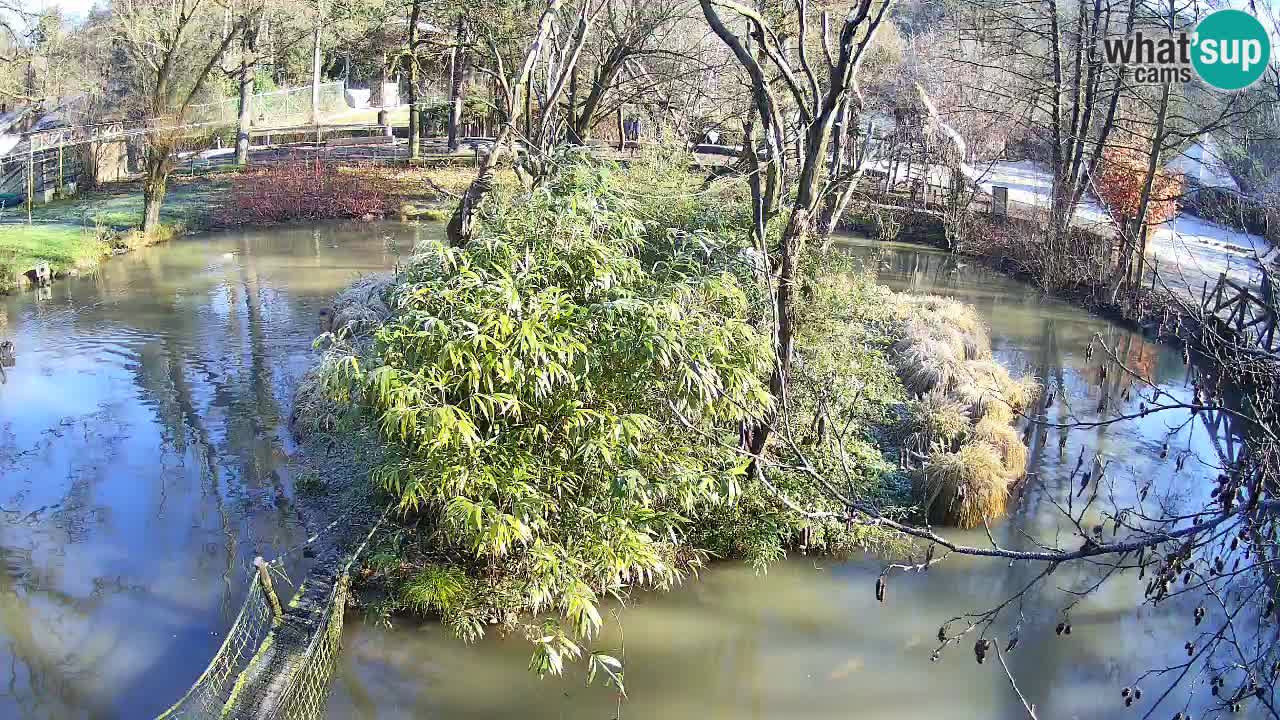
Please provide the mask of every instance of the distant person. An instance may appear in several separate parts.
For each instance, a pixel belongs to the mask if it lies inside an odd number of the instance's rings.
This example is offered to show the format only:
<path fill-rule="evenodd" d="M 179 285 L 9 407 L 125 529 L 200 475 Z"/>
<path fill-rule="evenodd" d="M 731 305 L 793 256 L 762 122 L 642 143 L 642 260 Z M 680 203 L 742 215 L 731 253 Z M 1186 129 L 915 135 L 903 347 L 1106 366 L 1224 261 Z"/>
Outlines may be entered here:
<path fill-rule="evenodd" d="M 632 155 L 634 155 L 638 142 L 641 129 L 639 118 L 634 117 L 630 119 L 627 129 L 627 138 L 630 145 Z"/>

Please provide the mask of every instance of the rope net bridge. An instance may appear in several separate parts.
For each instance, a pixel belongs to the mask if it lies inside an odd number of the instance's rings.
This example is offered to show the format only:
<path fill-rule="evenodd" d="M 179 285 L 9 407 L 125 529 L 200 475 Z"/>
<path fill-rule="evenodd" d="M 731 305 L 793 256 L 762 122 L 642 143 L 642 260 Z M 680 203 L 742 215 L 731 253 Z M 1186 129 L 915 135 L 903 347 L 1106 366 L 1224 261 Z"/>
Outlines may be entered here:
<path fill-rule="evenodd" d="M 348 596 L 350 569 L 389 513 L 390 505 L 356 550 L 344 559 L 336 549 L 322 555 L 288 604 L 282 606 L 272 580 L 272 572 L 280 572 L 282 557 L 268 563 L 259 556 L 243 605 L 210 663 L 184 696 L 158 716 L 156 720 L 200 719 L 253 720 L 315 720 L 322 717 L 341 644 L 345 607 Z"/>

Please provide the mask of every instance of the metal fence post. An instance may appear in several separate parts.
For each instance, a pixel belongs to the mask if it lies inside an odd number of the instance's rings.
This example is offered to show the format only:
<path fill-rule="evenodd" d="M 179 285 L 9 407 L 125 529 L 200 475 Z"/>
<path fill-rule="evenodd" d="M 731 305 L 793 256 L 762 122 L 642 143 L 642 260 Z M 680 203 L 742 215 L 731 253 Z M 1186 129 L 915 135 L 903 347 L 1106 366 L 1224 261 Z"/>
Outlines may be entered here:
<path fill-rule="evenodd" d="M 34 141 L 31 139 L 29 147 L 28 167 L 27 192 L 28 225 L 32 224 L 32 210 L 34 199 L 35 190 L 34 169 Z"/>
<path fill-rule="evenodd" d="M 271 604 L 276 618 L 278 619 L 282 616 L 283 612 L 282 606 L 276 593 L 271 579 L 267 562 L 260 555 L 253 560 L 256 567 L 264 590 Z"/>

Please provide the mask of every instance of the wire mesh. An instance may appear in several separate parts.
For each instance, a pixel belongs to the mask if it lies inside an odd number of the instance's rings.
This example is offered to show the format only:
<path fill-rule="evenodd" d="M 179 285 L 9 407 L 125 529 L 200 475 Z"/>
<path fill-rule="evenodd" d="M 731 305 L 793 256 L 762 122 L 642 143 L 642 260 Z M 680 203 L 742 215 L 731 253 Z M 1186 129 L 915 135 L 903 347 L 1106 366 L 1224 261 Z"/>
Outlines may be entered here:
<path fill-rule="evenodd" d="M 223 643 L 205 670 L 184 696 L 159 716 L 156 720 L 177 720 L 181 718 L 215 718 L 220 716 L 234 682 L 250 659 L 258 652 L 260 644 L 268 635 L 273 622 L 273 613 L 256 573 L 251 582 L 244 602 Z"/>
<path fill-rule="evenodd" d="M 332 679 L 340 650 L 349 577 L 344 573 L 334 584 L 325 610 L 323 627 L 312 634 L 311 641 L 294 666 L 294 672 L 290 675 L 280 701 L 268 717 L 286 720 L 313 720 L 323 716 Z"/>
<path fill-rule="evenodd" d="M 289 607 L 278 614 L 272 608 L 271 586 L 255 573 L 243 605 L 224 642 L 205 671 L 181 699 L 156 719 L 198 718 L 205 720 L 250 717 L 266 720 L 316 720 L 323 717 L 341 643 L 351 568 L 389 515 L 393 502 L 370 528 L 362 543 L 345 557 L 345 563 L 332 575 L 322 567 L 334 568 L 339 559 L 331 558 L 334 564 L 320 563 L 321 569 L 303 581 Z M 337 521 L 307 540 L 308 544 L 333 528 Z M 278 565 L 279 559 L 266 565 Z"/>
<path fill-rule="evenodd" d="M 256 127 L 287 127 L 311 122 L 311 85 L 253 94 L 251 104 L 252 124 Z M 239 102 L 238 97 L 220 101 L 192 106 L 188 113 L 188 121 L 194 123 L 233 124 L 238 120 Z M 319 84 L 318 110 L 322 120 L 327 116 L 348 110 L 343 81 Z"/>
<path fill-rule="evenodd" d="M 259 577 L 255 574 L 244 603 L 225 640 L 205 671 L 181 698 L 155 720 L 236 718 L 251 710 L 253 717 L 287 720 L 317 720 L 322 717 L 341 645 L 344 616 L 349 584 L 348 576 L 344 573 L 333 582 L 323 606 L 311 612 L 293 610 L 282 619 L 276 619 Z"/>

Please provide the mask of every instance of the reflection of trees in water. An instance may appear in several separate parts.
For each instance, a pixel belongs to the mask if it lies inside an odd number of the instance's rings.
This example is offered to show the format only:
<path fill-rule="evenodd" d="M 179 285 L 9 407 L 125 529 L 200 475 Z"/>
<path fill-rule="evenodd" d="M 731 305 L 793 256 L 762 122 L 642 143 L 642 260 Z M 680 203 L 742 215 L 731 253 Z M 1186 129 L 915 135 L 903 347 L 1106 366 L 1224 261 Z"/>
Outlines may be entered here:
<path fill-rule="evenodd" d="M 57 583 L 52 577 L 38 575 L 30 550 L 19 550 L 0 542 L 0 553 L 6 566 L 0 573 L 0 628 L 8 653 L 7 700 L 22 710 L 18 717 L 65 717 L 90 708 L 92 703 L 85 686 L 93 681 L 102 662 L 110 656 L 113 648 L 109 645 L 76 642 L 73 636 L 80 636 L 113 588 L 97 588 L 86 598 L 79 598 L 55 589 Z M 39 612 L 31 598 L 51 606 L 56 612 Z M 116 593 L 129 590 L 117 587 Z"/>
<path fill-rule="evenodd" d="M 240 265 L 240 277 L 246 317 L 246 340 L 249 350 L 248 393 L 237 393 L 238 408 L 228 420 L 227 434 L 230 448 L 238 454 L 242 470 L 241 477 L 255 489 L 261 489 L 263 479 L 270 481 L 273 502 L 277 511 L 270 516 L 275 522 L 276 537 L 286 537 L 289 530 L 284 513 L 291 509 L 275 464 L 285 455 L 273 430 L 280 425 L 281 414 L 274 392 L 276 381 L 265 338 L 265 323 L 263 308 L 263 291 L 258 272 L 256 257 L 247 243 L 242 243 L 242 261 Z M 285 324 L 294 323 L 291 316 Z"/>
<path fill-rule="evenodd" d="M 143 423 L 142 433 L 155 433 L 161 456 L 154 469 L 126 479 L 109 460 L 132 433 L 134 446 L 147 444 L 136 428 L 104 429 L 120 425 L 111 417 L 84 416 L 86 453 L 78 453 L 65 491 L 58 485 L 57 511 L 44 512 L 22 528 L 16 519 L 0 514 L 0 554 L 16 569 L 0 575 L 0 667 L 0 684 L 7 661 L 11 696 L 0 702 L 0 716 L 11 703 L 25 703 L 18 715 L 60 717 L 102 710 L 88 694 L 104 663 L 112 659 L 111 628 L 129 628 L 143 620 L 112 616 L 104 601 L 113 595 L 143 597 L 150 608 L 165 598 L 147 594 L 135 577 L 110 577 L 89 562 L 84 577 L 69 581 L 56 553 L 69 551 L 111 513 L 120 498 L 94 490 L 106 478 L 120 487 L 129 482 L 123 503 L 141 503 L 177 531 L 192 525 L 180 548 L 165 548 L 191 563 L 180 572 L 202 578 L 210 546 L 217 554 L 212 571 L 222 576 L 221 602 L 224 618 L 240 603 L 246 542 L 267 539 L 254 550 L 269 551 L 272 541 L 290 541 L 295 528 L 280 467 L 287 459 L 277 430 L 284 415 L 281 398 L 289 367 L 281 358 L 286 349 L 306 346 L 310 338 L 300 338 L 315 322 L 305 294 L 277 292 L 261 274 L 263 236 L 243 238 L 234 261 L 221 257 L 224 247 L 186 242 L 113 262 L 92 277 L 56 284 L 55 298 L 22 311 L 41 334 L 67 343 L 49 347 L 52 364 L 81 356 L 111 365 L 101 378 L 103 397 L 119 395 L 119 373 L 123 370 L 154 423 Z M 130 679 L 143 694 L 165 685 L 162 672 Z M 12 441 L 0 437 L 0 476 L 10 470 Z M 76 648 L 83 629 L 96 623 L 105 628 L 88 647 Z M 270 246 L 267 253 L 289 253 L 292 240 Z M 65 589 L 91 583 L 92 588 L 80 598 Z M 184 606 L 172 610 L 177 618 L 200 613 Z M 201 533 L 218 534 L 216 542 L 202 542 Z M 154 565 L 139 566 L 138 574 L 154 574 Z M 126 403 L 137 404 L 125 382 Z M 222 292 L 230 307 L 214 305 Z M 296 245 L 305 255 L 310 237 Z M 17 549 L 5 546 L 20 533 Z M 304 273 L 300 287 L 311 287 Z"/>

